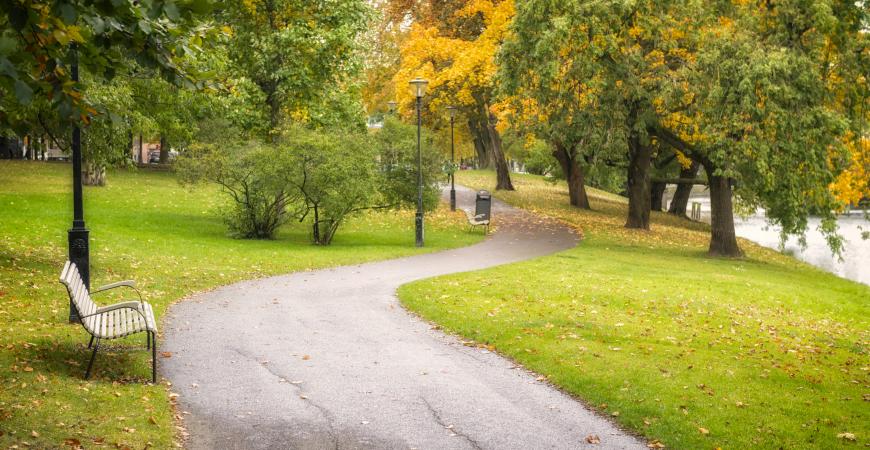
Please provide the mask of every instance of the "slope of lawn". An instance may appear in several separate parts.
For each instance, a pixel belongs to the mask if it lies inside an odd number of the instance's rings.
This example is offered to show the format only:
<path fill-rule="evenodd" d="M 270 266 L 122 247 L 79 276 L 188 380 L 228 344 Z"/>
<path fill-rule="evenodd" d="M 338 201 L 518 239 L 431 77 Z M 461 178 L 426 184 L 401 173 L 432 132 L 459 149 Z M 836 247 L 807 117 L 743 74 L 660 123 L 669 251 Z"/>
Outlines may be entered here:
<path fill-rule="evenodd" d="M 136 448 L 166 448 L 172 446 L 176 431 L 166 386 L 148 386 L 150 362 L 143 334 L 115 343 L 124 348 L 98 354 L 91 382 L 81 380 L 88 357 L 86 332 L 78 325 L 67 325 L 68 298 L 57 277 L 66 257 L 66 232 L 71 222 L 70 165 L 0 161 L 0 336 L 0 447 L 58 448 L 65 446 Z M 92 284 L 96 286 L 122 279 L 135 279 L 160 319 L 169 304 L 189 294 L 240 280 L 282 273 L 403 256 L 471 244 L 482 237 L 465 232 L 465 215 L 442 209 L 427 216 L 427 247 L 421 251 L 414 247 L 413 212 L 369 213 L 356 218 L 340 229 L 332 246 L 319 248 L 308 243 L 308 229 L 296 223 L 284 226 L 275 241 L 256 241 L 229 239 L 221 220 L 214 214 L 225 199 L 213 186 L 189 190 L 180 186 L 170 173 L 111 171 L 107 188 L 85 188 L 85 217 L 91 233 Z M 112 296 L 103 296 L 97 303 L 115 302 Z"/>
<path fill-rule="evenodd" d="M 677 449 L 748 449 L 863 448 L 870 445 L 870 288 L 816 269 L 787 256 L 741 240 L 748 257 L 737 260 L 707 258 L 708 226 L 655 212 L 651 232 L 623 229 L 627 201 L 621 197 L 591 190 L 592 212 L 570 209 L 565 185 L 553 185 L 536 176 L 514 176 L 515 192 L 495 192 L 496 196 L 510 203 L 564 221 L 578 228 L 585 237 L 577 248 L 548 257 L 472 273 L 440 277 L 401 287 L 400 298 L 410 309 L 454 332 L 516 360 L 650 442 Z M 494 175 L 486 172 L 461 172 L 456 181 L 475 188 L 494 188 Z"/>

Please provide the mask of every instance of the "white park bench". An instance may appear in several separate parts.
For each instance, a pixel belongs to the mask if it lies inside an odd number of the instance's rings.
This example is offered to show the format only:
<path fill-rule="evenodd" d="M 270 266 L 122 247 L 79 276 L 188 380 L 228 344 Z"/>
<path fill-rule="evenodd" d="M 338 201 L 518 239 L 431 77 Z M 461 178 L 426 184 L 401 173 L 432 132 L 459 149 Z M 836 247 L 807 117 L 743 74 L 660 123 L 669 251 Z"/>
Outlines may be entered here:
<path fill-rule="evenodd" d="M 151 305 L 143 300 L 133 281 L 121 281 L 103 286 L 91 292 L 86 287 L 75 264 L 67 261 L 60 275 L 60 282 L 66 286 L 70 299 L 78 314 L 80 322 L 91 336 L 88 348 L 94 347 L 85 375 L 85 379 L 89 378 L 92 366 L 101 341 L 115 339 L 142 332 L 147 333 L 147 346 L 152 352 L 152 382 L 156 384 L 156 336 L 157 332 L 156 323 Z M 91 298 L 91 294 L 107 291 L 120 287 L 128 287 L 136 291 L 139 296 L 139 301 L 127 301 L 102 307 L 98 307 Z"/>
<path fill-rule="evenodd" d="M 479 214 L 475 215 L 467 210 L 466 213 L 470 229 L 474 230 L 474 227 L 479 226 L 484 226 L 484 234 L 488 234 L 488 230 L 490 223 L 490 221 L 487 214 Z"/>

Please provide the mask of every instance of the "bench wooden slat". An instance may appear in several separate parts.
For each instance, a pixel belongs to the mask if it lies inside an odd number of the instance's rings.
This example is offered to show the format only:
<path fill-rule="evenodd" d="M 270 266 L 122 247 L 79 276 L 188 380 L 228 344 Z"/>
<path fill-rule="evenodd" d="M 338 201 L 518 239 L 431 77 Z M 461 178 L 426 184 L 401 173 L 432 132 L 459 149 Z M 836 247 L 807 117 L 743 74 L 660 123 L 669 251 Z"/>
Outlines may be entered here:
<path fill-rule="evenodd" d="M 113 322 L 111 314 L 101 314 L 102 320 L 101 328 L 99 333 L 101 337 L 109 337 L 109 331 Z"/>
<path fill-rule="evenodd" d="M 127 327 L 129 319 L 132 319 L 127 317 L 127 310 L 125 309 L 119 309 L 118 312 L 121 316 L 121 333 L 123 333 L 126 337 L 128 327 Z M 130 328 L 130 333 L 133 333 L 132 326 Z"/>

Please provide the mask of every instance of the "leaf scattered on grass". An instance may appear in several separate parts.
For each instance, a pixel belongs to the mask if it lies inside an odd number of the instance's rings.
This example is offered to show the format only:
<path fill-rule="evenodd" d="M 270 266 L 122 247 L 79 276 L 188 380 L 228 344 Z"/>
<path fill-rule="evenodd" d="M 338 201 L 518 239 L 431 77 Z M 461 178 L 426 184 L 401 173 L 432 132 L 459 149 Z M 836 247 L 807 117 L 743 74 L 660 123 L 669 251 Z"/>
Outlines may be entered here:
<path fill-rule="evenodd" d="M 845 433 L 841 433 L 837 434 L 837 438 L 849 441 L 856 441 L 856 437 L 855 434 L 847 432 L 843 432 Z"/>

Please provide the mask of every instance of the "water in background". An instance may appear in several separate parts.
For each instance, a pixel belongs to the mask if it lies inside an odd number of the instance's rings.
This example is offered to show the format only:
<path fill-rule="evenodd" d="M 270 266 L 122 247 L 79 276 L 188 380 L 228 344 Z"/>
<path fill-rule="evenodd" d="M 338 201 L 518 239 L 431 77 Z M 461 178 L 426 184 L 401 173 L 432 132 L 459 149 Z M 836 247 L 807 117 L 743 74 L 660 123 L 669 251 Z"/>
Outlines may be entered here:
<path fill-rule="evenodd" d="M 862 212 L 853 212 L 852 214 L 840 216 L 838 220 L 841 235 L 846 239 L 841 261 L 831 253 L 822 234 L 817 230 L 820 220 L 815 218 L 810 218 L 806 239 L 807 248 L 802 250 L 796 238 L 791 238 L 787 241 L 783 250 L 790 255 L 844 278 L 870 285 L 870 240 L 862 240 L 862 231 L 870 231 L 870 221 L 866 220 Z M 735 217 L 735 231 L 738 236 L 751 240 L 761 245 L 778 250 L 780 249 L 779 228 L 767 225 L 762 212 L 746 219 Z M 698 202 L 702 204 L 702 221 L 709 223 L 710 219 L 709 191 L 696 187 L 689 202 Z M 669 204 L 669 199 L 665 204 Z"/>

